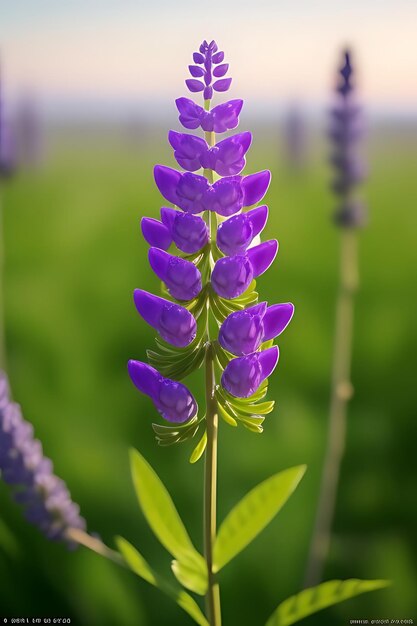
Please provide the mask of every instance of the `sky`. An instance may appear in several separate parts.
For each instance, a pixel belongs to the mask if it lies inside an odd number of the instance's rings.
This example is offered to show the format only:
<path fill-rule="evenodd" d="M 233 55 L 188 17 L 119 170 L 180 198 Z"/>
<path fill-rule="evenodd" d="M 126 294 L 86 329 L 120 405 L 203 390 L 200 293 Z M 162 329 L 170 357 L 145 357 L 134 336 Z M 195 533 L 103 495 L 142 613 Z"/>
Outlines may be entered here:
<path fill-rule="evenodd" d="M 97 104 L 131 102 L 159 105 L 165 99 L 184 95 L 184 82 L 192 53 L 203 39 L 215 39 L 226 54 L 234 81 L 231 96 L 249 98 L 256 103 L 282 104 L 292 101 L 300 101 L 312 107 L 321 106 L 326 100 L 334 82 L 334 72 L 340 61 L 341 50 L 347 45 L 353 50 L 361 97 L 371 109 L 404 113 L 417 112 L 417 2 L 408 0 L 385 2 L 381 0 L 346 1 L 306 0 L 211 1 L 206 3 L 187 0 L 100 0 L 0 0 L 0 49 L 3 81 L 11 99 L 30 89 L 45 104 L 88 102 Z"/>

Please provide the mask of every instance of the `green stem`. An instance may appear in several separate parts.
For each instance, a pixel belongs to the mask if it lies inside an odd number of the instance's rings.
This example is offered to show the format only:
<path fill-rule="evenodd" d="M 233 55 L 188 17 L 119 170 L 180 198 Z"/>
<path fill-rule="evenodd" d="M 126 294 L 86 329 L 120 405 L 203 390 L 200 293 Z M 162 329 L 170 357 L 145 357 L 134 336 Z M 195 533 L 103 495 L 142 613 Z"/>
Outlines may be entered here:
<path fill-rule="evenodd" d="M 340 284 L 337 304 L 335 337 L 332 376 L 332 385 L 326 454 L 323 469 L 318 505 L 305 578 L 305 587 L 314 586 L 321 581 L 324 566 L 330 546 L 331 532 L 341 464 L 345 446 L 347 403 L 354 393 L 350 378 L 353 325 L 354 296 L 358 286 L 357 247 L 357 233 L 352 229 L 344 229 L 341 234 Z"/>
<path fill-rule="evenodd" d="M 5 338 L 4 315 L 4 289 L 3 285 L 4 267 L 4 248 L 3 225 L 3 217 L 1 199 L 0 195 L 0 369 L 6 370 L 6 359 Z"/>

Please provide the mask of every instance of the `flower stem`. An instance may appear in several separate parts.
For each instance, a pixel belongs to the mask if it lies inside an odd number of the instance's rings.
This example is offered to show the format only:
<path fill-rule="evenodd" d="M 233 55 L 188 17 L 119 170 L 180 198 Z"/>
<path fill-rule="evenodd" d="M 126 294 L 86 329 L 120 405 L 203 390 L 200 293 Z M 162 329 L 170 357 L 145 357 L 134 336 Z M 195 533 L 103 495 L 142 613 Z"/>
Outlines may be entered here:
<path fill-rule="evenodd" d="M 3 215 L 2 211 L 1 194 L 0 196 L 0 369 L 6 370 L 6 360 L 5 339 L 4 316 L 4 290 L 3 283 L 4 261 L 4 249 L 3 226 Z"/>
<path fill-rule="evenodd" d="M 218 421 L 217 404 L 214 396 L 215 388 L 213 353 L 212 345 L 208 342 L 206 353 L 205 366 L 206 388 L 206 409 L 207 443 L 205 461 L 204 486 L 204 546 L 208 575 L 208 588 L 206 596 L 206 605 L 207 617 L 211 626 L 221 626 L 220 595 L 219 586 L 213 572 L 213 549 L 216 536 L 217 483 L 217 449 Z"/>
<path fill-rule="evenodd" d="M 358 286 L 357 247 L 357 234 L 355 230 L 344 228 L 341 233 L 340 283 L 337 305 L 332 377 L 332 385 L 326 454 L 323 468 L 318 505 L 305 578 L 305 588 L 320 583 L 331 540 L 331 532 L 339 478 L 340 468 L 345 446 L 347 404 L 354 393 L 350 378 L 353 324 L 354 296 Z"/>

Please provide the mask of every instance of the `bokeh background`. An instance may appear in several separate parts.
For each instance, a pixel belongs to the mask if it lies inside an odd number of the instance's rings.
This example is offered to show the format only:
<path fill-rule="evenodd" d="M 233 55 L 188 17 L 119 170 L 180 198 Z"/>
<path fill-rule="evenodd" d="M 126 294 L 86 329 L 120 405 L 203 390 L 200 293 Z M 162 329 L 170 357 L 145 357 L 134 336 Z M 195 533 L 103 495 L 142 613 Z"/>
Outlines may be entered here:
<path fill-rule="evenodd" d="M 326 577 L 391 578 L 393 587 L 358 598 L 308 620 L 311 625 L 345 625 L 350 618 L 417 618 L 416 526 L 416 436 L 417 96 L 416 3 L 403 0 L 396 2 L 239 2 L 201 4 L 158 0 L 148 4 L 123 0 L 57 3 L 50 0 L 0 1 L 0 36 L 3 96 L 7 115 L 16 131 L 19 165 L 15 178 L 1 188 L 6 256 L 4 296 L 9 372 L 14 394 L 87 519 L 89 527 L 111 545 L 117 533 L 133 542 L 157 570 L 169 572 L 170 558 L 150 532 L 135 500 L 128 467 L 127 447 L 136 446 L 155 467 L 170 490 L 197 546 L 202 544 L 202 464 L 189 466 L 190 443 L 164 450 L 156 447 L 150 425 L 157 417 L 150 401 L 136 393 L 126 374 L 127 358 L 143 359 L 154 335 L 133 310 L 132 291 L 137 286 L 156 292 L 159 285 L 148 267 L 139 225 L 141 216 L 157 216 L 162 201 L 153 183 L 152 168 L 158 162 L 175 166 L 166 138 L 169 128 L 180 129 L 173 99 L 185 94 L 186 68 L 201 40 L 215 38 L 226 53 L 234 80 L 229 96 L 246 98 L 240 128 L 255 132 L 246 173 L 269 167 L 274 178 L 266 199 L 271 211 L 266 234 L 281 240 L 277 262 L 258 283 L 263 300 L 295 302 L 297 315 L 279 342 L 282 360 L 270 384 L 270 396 L 278 401 L 261 436 L 221 424 L 219 458 L 219 519 L 253 486 L 278 470 L 304 462 L 310 467 L 297 492 L 263 534 L 221 573 L 224 624 L 262 625 L 278 603 L 301 587 L 316 504 L 326 433 L 338 263 L 338 234 L 329 219 L 334 205 L 328 186 L 326 119 L 342 48 L 348 44 L 353 50 L 359 97 L 367 113 L 368 133 L 363 150 L 371 172 L 362 194 L 369 206 L 370 224 L 360 235 L 360 290 L 356 301 L 353 365 L 354 396 L 349 411 L 348 437 Z M 192 623 L 177 606 L 140 580 L 84 549 L 69 554 L 62 546 L 50 544 L 24 521 L 6 486 L 0 483 L 0 616 L 68 617 L 81 626 L 163 626 Z M 296 109 L 301 128 L 300 160 L 288 151 L 288 122 Z"/>

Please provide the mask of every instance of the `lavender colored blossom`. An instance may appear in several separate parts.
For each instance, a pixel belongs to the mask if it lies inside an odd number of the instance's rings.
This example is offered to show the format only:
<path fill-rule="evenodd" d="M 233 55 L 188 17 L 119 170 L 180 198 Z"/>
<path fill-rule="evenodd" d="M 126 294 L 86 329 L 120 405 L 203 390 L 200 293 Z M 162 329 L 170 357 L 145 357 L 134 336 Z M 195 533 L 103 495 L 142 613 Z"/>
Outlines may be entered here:
<path fill-rule="evenodd" d="M 202 288 L 201 274 L 195 265 L 190 261 L 171 255 L 164 251 L 158 248 L 150 248 L 148 256 L 151 267 L 155 273 L 166 285 L 171 295 L 178 300 L 190 300 L 196 297 L 200 292 Z"/>
<path fill-rule="evenodd" d="M 149 396 L 154 403 L 156 408 L 163 418 L 170 422 L 179 423 L 185 422 L 192 418 L 197 412 L 198 406 L 193 396 L 186 386 L 176 381 L 164 377 L 153 367 L 145 363 L 133 360 L 128 361 L 128 371 L 131 379 L 135 386 L 143 393 Z"/>
<path fill-rule="evenodd" d="M 7 178 L 13 174 L 16 164 L 16 152 L 14 140 L 11 127 L 6 121 L 4 113 L 4 106 L 2 96 L 2 85 L 0 79 L 0 178 Z"/>
<path fill-rule="evenodd" d="M 270 240 L 248 250 L 244 255 L 237 255 L 229 257 L 223 257 L 217 261 L 213 270 L 211 278 L 213 289 L 220 296 L 226 299 L 232 299 L 237 297 L 246 291 L 253 279 L 265 272 L 273 262 L 278 250 L 278 242 L 275 240 Z"/>
<path fill-rule="evenodd" d="M 169 248 L 172 242 L 181 250 L 188 254 L 192 254 L 201 250 L 208 243 L 208 230 L 207 225 L 203 219 L 197 216 L 166 207 L 161 207 L 161 216 L 162 222 L 152 218 L 142 218 L 141 225 L 143 236 L 150 245 L 165 250 Z"/>
<path fill-rule="evenodd" d="M 197 214 L 206 210 L 215 212 L 223 216 L 227 217 L 240 211 L 243 207 L 250 206 L 260 201 L 264 196 L 268 188 L 271 176 L 268 170 L 261 171 L 247 176 L 231 176 L 220 179 L 211 185 L 205 177 L 187 172 L 183 173 L 165 166 L 157 165 L 154 170 L 155 181 L 161 194 L 168 200 L 186 212 Z"/>
<path fill-rule="evenodd" d="M 269 349 L 233 359 L 227 365 L 223 373 L 221 381 L 222 386 L 232 395 L 236 397 L 247 398 L 254 394 L 264 380 L 270 376 L 277 364 L 279 356 L 278 346 L 274 346 Z"/>
<path fill-rule="evenodd" d="M 251 210 L 246 213 L 236 214 L 220 224 L 217 230 L 217 246 L 223 253 L 229 256 L 239 254 L 243 254 L 249 246 L 254 238 L 262 231 L 266 223 L 268 215 L 268 207 L 264 205 Z"/>
<path fill-rule="evenodd" d="M 246 164 L 245 155 L 249 148 L 252 140 L 251 132 L 239 133 L 221 141 L 214 146 L 210 147 L 204 139 L 193 135 L 169 131 L 169 141 L 174 150 L 174 155 L 179 165 L 188 171 L 193 172 L 201 168 L 210 169 L 214 171 L 221 176 L 232 176 L 240 173 Z"/>
<path fill-rule="evenodd" d="M 196 129 L 201 127 L 203 131 L 209 132 L 222 133 L 237 127 L 239 122 L 239 117 L 243 104 L 243 100 L 239 99 L 231 100 L 216 106 L 211 110 L 207 111 L 202 107 L 191 100 L 183 97 L 176 100 L 176 105 L 179 112 L 179 121 L 186 129 Z"/>
<path fill-rule="evenodd" d="M 221 63 L 224 59 L 224 53 L 218 50 L 216 42 L 214 40 L 209 43 L 205 40 L 201 45 L 198 52 L 193 53 L 193 60 L 196 65 L 190 65 L 189 70 L 192 78 L 185 81 L 188 88 L 192 93 L 203 92 L 203 100 L 211 100 L 214 91 L 223 92 L 229 89 L 232 79 L 230 78 L 223 78 L 227 72 L 229 67 L 228 63 Z M 220 79 L 213 82 L 213 78 Z"/>
<path fill-rule="evenodd" d="M 363 129 L 360 109 L 354 101 L 354 87 L 352 79 L 353 73 L 350 52 L 346 51 L 344 55 L 344 63 L 339 73 L 341 77 L 336 88 L 337 96 L 337 101 L 331 112 L 331 125 L 329 133 L 333 148 L 330 159 L 334 169 L 335 175 L 332 185 L 333 190 L 340 199 L 334 215 L 335 223 L 341 227 L 353 228 L 362 226 L 366 220 L 366 210 L 364 206 L 355 196 L 355 190 L 357 186 L 365 177 L 365 168 L 357 153 L 357 143 L 363 134 Z"/>
<path fill-rule="evenodd" d="M 139 313 L 146 322 L 156 330 L 164 340 L 173 345 L 179 347 L 184 347 L 190 344 L 194 339 L 196 335 L 197 329 L 196 321 L 194 317 L 186 308 L 137 288 L 134 292 L 134 299 L 135 305 Z"/>
<path fill-rule="evenodd" d="M 263 342 L 268 340 L 273 339 L 282 333 L 291 321 L 294 310 L 293 304 L 287 303 L 273 305 L 268 307 L 267 302 L 263 302 L 244 310 L 235 312 L 229 315 L 223 323 L 219 333 L 219 341 L 224 349 L 237 356 L 242 356 L 257 351 Z"/>
<path fill-rule="evenodd" d="M 69 547 L 74 547 L 73 543 L 67 539 L 66 533 L 70 528 L 85 529 L 86 523 L 79 513 L 79 507 L 72 500 L 66 484 L 54 474 L 51 460 L 44 456 L 41 443 L 35 439 L 32 425 L 23 419 L 19 405 L 11 401 L 8 381 L 4 372 L 0 371 L 0 472 L 3 480 L 14 487 L 15 499 L 24 506 L 26 519 L 38 527 L 48 539 L 67 542 Z"/>

